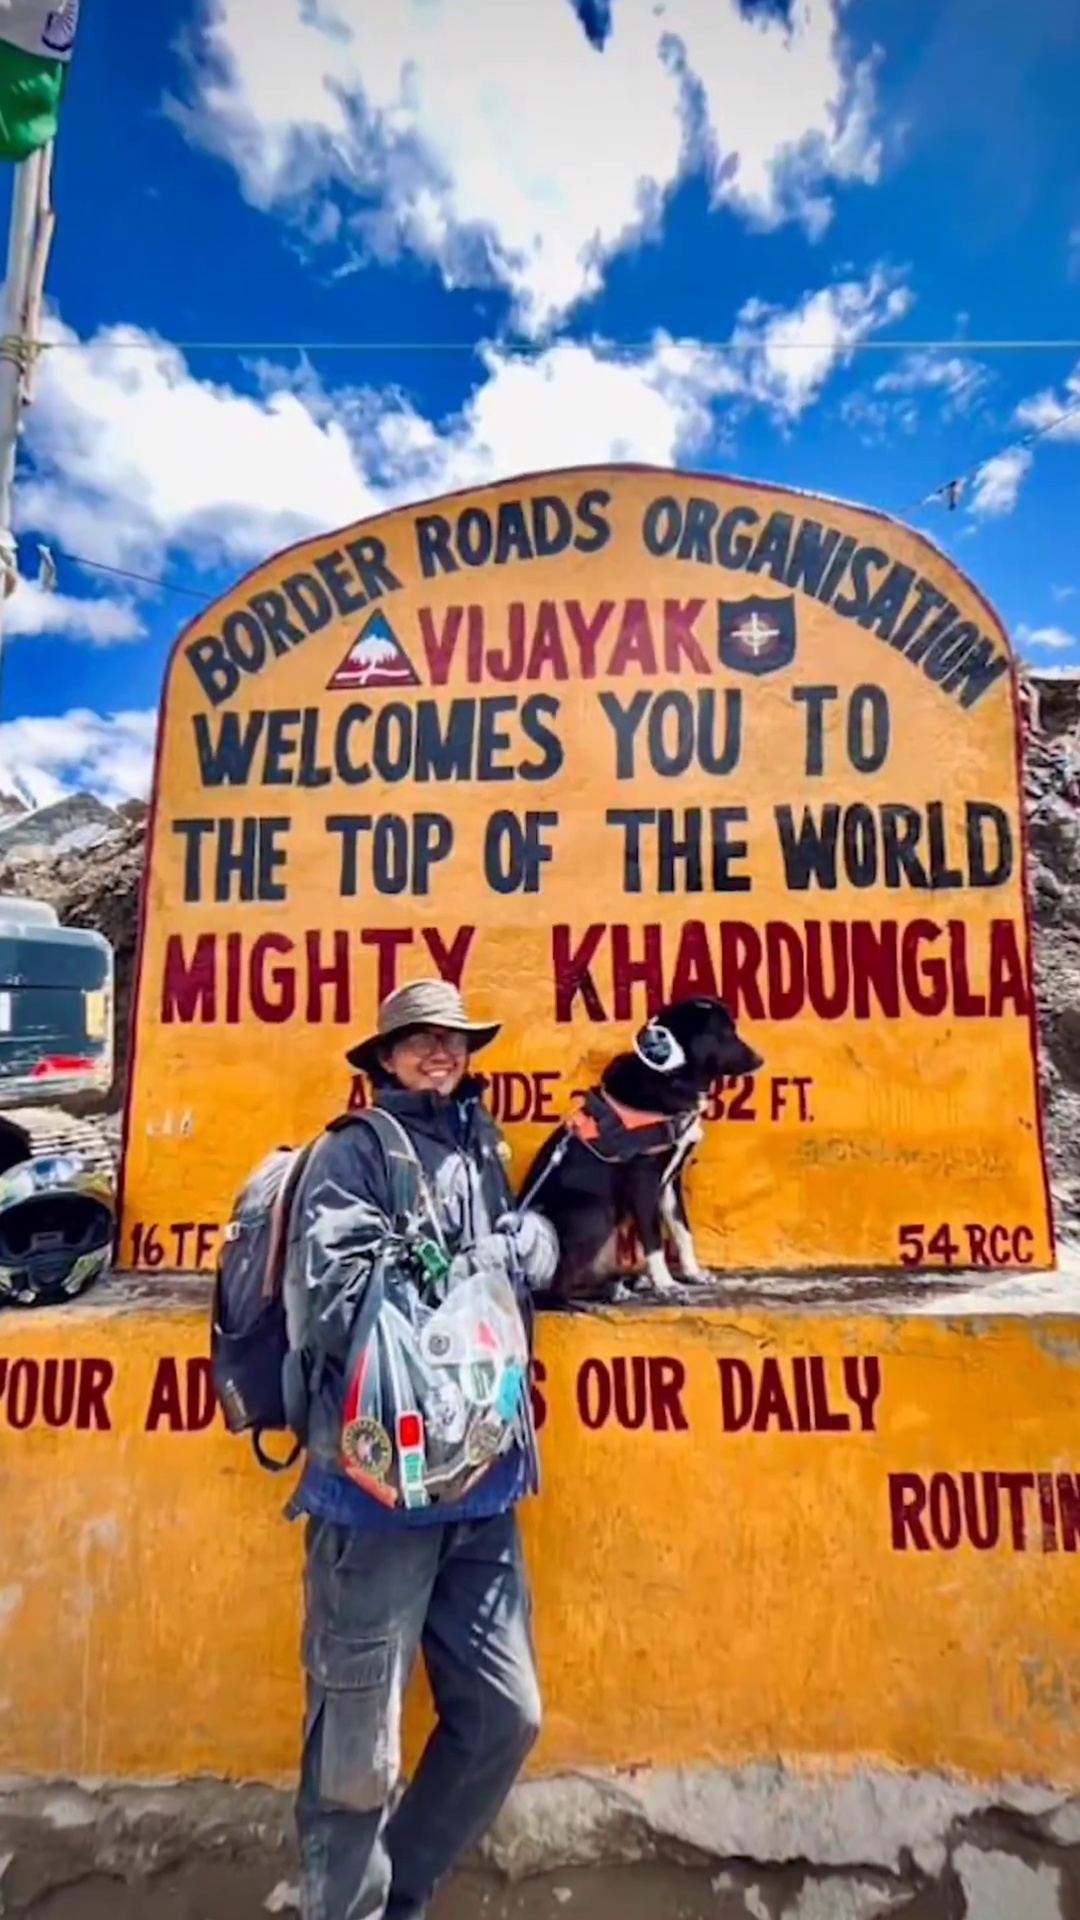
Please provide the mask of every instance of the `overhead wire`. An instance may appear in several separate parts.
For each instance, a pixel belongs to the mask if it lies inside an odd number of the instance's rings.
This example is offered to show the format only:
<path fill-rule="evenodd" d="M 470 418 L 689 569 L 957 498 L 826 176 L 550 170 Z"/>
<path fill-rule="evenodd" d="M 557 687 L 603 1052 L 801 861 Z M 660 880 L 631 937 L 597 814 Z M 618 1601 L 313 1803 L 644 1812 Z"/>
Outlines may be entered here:
<path fill-rule="evenodd" d="M 503 356 L 536 357 L 558 347 L 599 344 L 564 335 L 531 341 L 457 340 L 324 340 L 320 341 L 166 340 L 162 338 L 112 336 L 94 341 L 67 339 L 35 343 L 37 352 L 85 351 L 87 346 L 104 345 L 111 352 L 159 352 L 165 347 L 181 353 L 294 353 L 317 354 L 350 353 L 434 354 L 495 352 Z M 939 351 L 961 351 L 970 353 L 1080 351 L 1080 337 L 1059 339 L 869 338 L 845 341 L 767 336 L 764 341 L 771 352 L 892 353 Z M 751 341 L 695 339 L 694 348 L 717 354 L 744 355 Z M 657 338 L 601 341 L 603 347 L 639 355 L 657 351 Z M 671 346 L 683 344 L 677 336 L 671 337 Z"/>
<path fill-rule="evenodd" d="M 1048 421 L 1020 436 L 1014 436 L 994 454 L 987 455 L 969 470 L 958 475 L 900 509 L 901 514 L 912 512 L 941 500 L 954 511 L 968 486 L 991 462 L 1013 451 L 1025 450 L 1042 438 L 1057 431 L 1068 420 L 1080 414 L 1080 397 L 1074 402 L 1062 410 L 1052 421 Z"/>
<path fill-rule="evenodd" d="M 897 510 L 903 516 L 941 501 L 954 511 L 967 487 L 991 461 L 1013 450 L 1023 450 L 1060 429 L 1064 423 L 1080 414 L 1080 397 L 1056 416 L 1021 436 L 1013 438 L 995 454 L 987 455 L 969 469 Z M 78 567 L 197 601 L 203 609 L 212 606 L 214 595 L 168 576 L 156 577 L 57 548 L 50 549 L 55 558 Z M 1061 347 L 1080 350 L 1080 340 L 1051 342 L 975 342 L 971 341 L 913 342 L 861 342 L 858 346 L 902 349 L 960 347 L 987 352 L 993 347 L 1016 349 L 1024 346 Z M 207 350 L 224 351 L 285 350 L 281 344 L 256 347 L 212 346 L 208 343 L 169 343 L 188 353 L 203 345 Z M 434 350 L 457 343 L 417 343 L 392 343 L 380 348 L 374 343 L 357 343 L 373 350 L 399 351 L 412 345 L 418 350 L 428 345 Z M 310 346 L 294 350 L 314 351 L 323 350 Z M 803 346 L 809 343 L 797 342 L 791 346 Z"/>

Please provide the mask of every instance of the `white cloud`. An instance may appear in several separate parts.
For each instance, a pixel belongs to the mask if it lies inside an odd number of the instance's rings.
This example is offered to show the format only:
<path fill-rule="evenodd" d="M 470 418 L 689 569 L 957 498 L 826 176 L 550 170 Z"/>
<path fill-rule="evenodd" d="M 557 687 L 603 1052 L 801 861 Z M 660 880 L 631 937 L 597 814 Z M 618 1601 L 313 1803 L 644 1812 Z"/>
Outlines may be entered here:
<path fill-rule="evenodd" d="M 231 0 L 202 0 L 202 20 L 188 47 L 189 102 L 170 106 L 190 138 L 229 161 L 251 203 L 301 218 L 312 238 L 389 259 L 405 249 L 436 265 L 448 285 L 499 283 L 511 289 L 524 321 L 537 328 L 599 287 L 606 259 L 655 230 L 666 195 L 691 171 L 705 176 L 713 205 L 728 204 L 754 224 L 769 227 L 795 218 L 814 236 L 829 223 L 834 184 L 877 179 L 881 151 L 874 130 L 874 58 L 857 60 L 839 28 L 843 0 L 793 0 L 789 19 L 744 12 L 735 0 L 620 0 L 603 55 L 590 46 L 568 0 Z"/>
<path fill-rule="evenodd" d="M 1061 392 L 1046 389 L 1024 401 L 1017 409 L 1015 417 L 1019 424 L 1039 430 L 1048 442 L 1080 442 L 1080 362 L 1067 377 Z"/>
<path fill-rule="evenodd" d="M 1078 591 L 1074 585 L 1062 585 L 1060 586 L 1052 586 L 1051 590 L 1052 598 L 1059 603 L 1063 603 L 1074 597 Z"/>
<path fill-rule="evenodd" d="M 1059 627 L 1051 625 L 1033 629 L 1021 623 L 1017 629 L 1016 636 L 1019 643 L 1024 647 L 1053 651 L 1064 651 L 1080 646 L 1076 636 Z"/>
<path fill-rule="evenodd" d="M 0 766 L 15 775 L 39 805 L 49 804 L 69 791 L 85 788 L 112 805 L 133 797 L 144 798 L 149 791 L 157 717 L 155 711 L 124 711 L 105 715 L 85 709 L 72 709 L 62 716 L 24 717 L 0 724 Z"/>
<path fill-rule="evenodd" d="M 912 304 L 912 294 L 887 272 L 877 267 L 865 282 L 846 282 L 806 295 L 798 307 L 788 312 L 753 301 L 744 306 L 732 337 L 743 372 L 744 390 L 749 398 L 769 407 L 779 419 L 797 419 L 819 396 L 824 383 L 838 365 L 849 363 L 854 346 L 875 331 L 904 316 Z"/>
<path fill-rule="evenodd" d="M 324 389 L 309 369 L 299 376 L 259 368 L 257 391 L 245 393 L 195 377 L 175 347 L 131 328 L 111 328 L 87 344 L 55 326 L 58 345 L 43 361 L 38 397 L 25 428 L 31 470 L 16 494 L 20 524 L 89 559 L 151 572 L 176 548 L 195 561 L 240 566 L 261 560 L 289 543 L 411 499 L 538 468 L 626 459 L 667 466 L 709 444 L 718 407 L 736 418 L 758 405 L 786 426 L 816 401 L 829 375 L 849 358 L 855 342 L 904 313 L 911 297 L 884 269 L 867 278 L 808 293 L 790 313 L 755 301 L 743 308 L 727 347 L 715 349 L 658 335 L 650 349 L 633 355 L 602 345 L 563 343 L 526 357 L 485 349 L 485 376 L 459 414 L 448 420 L 430 421 L 398 393 Z"/>
<path fill-rule="evenodd" d="M 899 432 L 912 434 L 921 427 L 928 402 L 934 418 L 949 423 L 973 410 L 991 379 L 986 367 L 960 354 L 944 354 L 922 349 L 908 352 L 874 380 L 870 388 L 857 390 L 845 396 L 840 407 L 841 418 L 870 446 Z"/>
<path fill-rule="evenodd" d="M 1023 484 L 1033 464 L 1033 456 L 1029 448 L 1014 446 L 994 456 L 982 465 L 974 476 L 968 510 L 973 515 L 984 517 L 1004 516 L 1014 510 Z"/>
<path fill-rule="evenodd" d="M 969 410 L 987 383 L 989 377 L 986 368 L 962 355 L 941 354 L 926 350 L 917 350 L 904 355 L 897 365 L 874 381 L 874 391 L 883 394 L 910 395 L 926 392 L 941 398 L 943 416 L 947 419 Z"/>
<path fill-rule="evenodd" d="M 5 636 L 60 635 L 101 647 L 143 638 L 145 630 L 137 609 L 131 602 L 78 596 L 46 591 L 34 581 L 21 578 L 16 590 L 4 606 L 3 619 Z"/>
<path fill-rule="evenodd" d="M 192 376 L 181 353 L 135 328 L 113 327 L 83 346 L 68 330 L 53 325 L 48 333 L 61 344 L 44 358 L 36 401 L 27 418 L 25 439 L 34 469 L 15 494 L 19 523 L 53 537 L 64 550 L 113 566 L 150 566 L 170 544 L 184 544 L 200 557 L 241 562 L 288 544 L 318 525 L 330 525 L 372 510 L 373 498 L 360 479 L 346 430 L 332 418 L 317 420 L 299 397 L 285 390 L 252 396 Z"/>

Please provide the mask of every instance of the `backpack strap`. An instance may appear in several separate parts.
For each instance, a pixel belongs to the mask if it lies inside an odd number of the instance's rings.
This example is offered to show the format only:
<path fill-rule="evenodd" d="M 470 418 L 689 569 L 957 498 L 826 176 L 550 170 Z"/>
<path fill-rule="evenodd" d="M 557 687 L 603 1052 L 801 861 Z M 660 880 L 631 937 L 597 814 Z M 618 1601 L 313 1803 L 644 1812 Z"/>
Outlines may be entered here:
<path fill-rule="evenodd" d="M 316 1143 L 313 1139 L 299 1149 L 275 1200 L 271 1218 L 271 1230 L 261 1290 L 262 1299 L 269 1300 L 276 1296 L 281 1289 L 289 1235 L 289 1226 L 293 1204 Z"/>
<path fill-rule="evenodd" d="M 421 1203 L 433 1236 L 445 1252 L 445 1236 L 425 1172 L 414 1145 L 406 1130 L 396 1118 L 384 1109 L 375 1107 L 344 1115 L 329 1124 L 327 1131 L 334 1132 L 342 1131 L 350 1124 L 366 1125 L 377 1137 L 386 1163 L 389 1179 L 391 1210 L 396 1219 L 403 1219 L 415 1211 L 417 1200 Z"/>

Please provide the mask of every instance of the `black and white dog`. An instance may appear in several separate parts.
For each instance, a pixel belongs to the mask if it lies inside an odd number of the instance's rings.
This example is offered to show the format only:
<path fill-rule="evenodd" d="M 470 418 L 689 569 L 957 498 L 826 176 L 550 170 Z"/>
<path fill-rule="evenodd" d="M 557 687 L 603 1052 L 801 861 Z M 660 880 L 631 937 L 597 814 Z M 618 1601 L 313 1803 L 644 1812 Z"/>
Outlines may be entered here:
<path fill-rule="evenodd" d="M 665 1228 L 674 1248 L 683 1281 L 703 1281 L 683 1194 L 683 1172 L 703 1135 L 702 1115 L 708 1091 L 721 1079 L 755 1074 L 764 1061 L 740 1036 L 726 1004 L 712 996 L 675 1001 L 661 1009 L 635 1036 L 633 1050 L 612 1060 L 577 1112 L 541 1147 L 523 1183 L 520 1204 L 533 1206 L 551 1220 L 560 1240 L 560 1261 L 550 1294 L 559 1303 L 610 1293 L 617 1282 L 619 1228 L 632 1223 L 644 1252 L 648 1279 L 656 1291 L 670 1292 L 676 1285 L 664 1252 Z"/>

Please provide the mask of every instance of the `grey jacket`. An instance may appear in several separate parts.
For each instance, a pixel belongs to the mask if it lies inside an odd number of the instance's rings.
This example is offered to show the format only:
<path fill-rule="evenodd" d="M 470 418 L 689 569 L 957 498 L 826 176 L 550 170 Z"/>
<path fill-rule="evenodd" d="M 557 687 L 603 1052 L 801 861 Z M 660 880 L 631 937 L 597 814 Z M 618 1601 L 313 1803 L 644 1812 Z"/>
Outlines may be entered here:
<path fill-rule="evenodd" d="M 330 1472 L 339 1473 L 346 1368 L 357 1314 L 377 1261 L 386 1259 L 386 1245 L 394 1230 L 390 1176 L 382 1148 L 372 1129 L 361 1124 L 327 1132 L 314 1147 L 291 1210 L 283 1285 L 291 1348 L 310 1351 L 322 1359 L 308 1413 L 307 1444 L 310 1461 Z M 390 1087 L 376 1091 L 376 1104 L 392 1114 L 407 1131 L 423 1168 L 450 1256 L 467 1248 L 493 1230 L 496 1219 L 515 1205 L 497 1127 L 479 1100 L 483 1082 L 468 1079 L 452 1099 Z M 416 1285 L 408 1271 L 392 1262 L 384 1268 L 384 1282 L 390 1290 Z"/>

